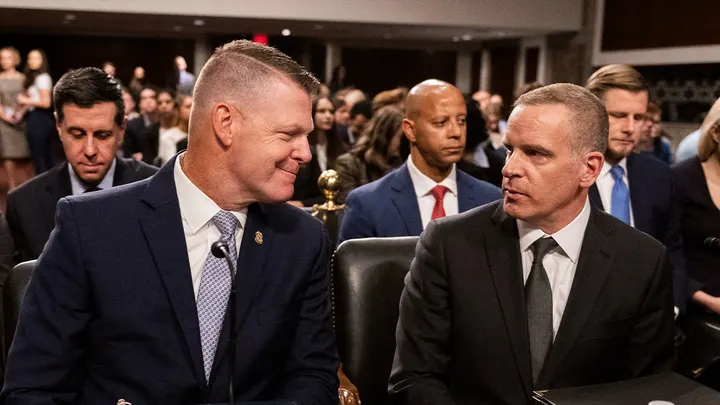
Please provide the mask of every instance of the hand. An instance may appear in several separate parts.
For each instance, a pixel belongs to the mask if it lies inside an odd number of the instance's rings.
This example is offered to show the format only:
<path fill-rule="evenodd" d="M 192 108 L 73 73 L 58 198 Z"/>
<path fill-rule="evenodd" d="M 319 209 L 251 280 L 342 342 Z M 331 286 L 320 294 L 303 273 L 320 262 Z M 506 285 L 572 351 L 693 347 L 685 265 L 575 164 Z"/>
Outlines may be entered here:
<path fill-rule="evenodd" d="M 702 291 L 697 291 L 692 296 L 693 300 L 701 304 L 716 314 L 720 314 L 720 297 L 716 297 L 708 294 Z"/>
<path fill-rule="evenodd" d="M 25 106 L 30 104 L 30 98 L 24 94 L 19 94 L 17 98 L 18 103 L 21 105 Z"/>
<path fill-rule="evenodd" d="M 302 202 L 301 201 L 293 200 L 292 201 L 288 201 L 288 204 L 290 204 L 294 206 L 299 208 L 303 208 L 304 206 Z"/>

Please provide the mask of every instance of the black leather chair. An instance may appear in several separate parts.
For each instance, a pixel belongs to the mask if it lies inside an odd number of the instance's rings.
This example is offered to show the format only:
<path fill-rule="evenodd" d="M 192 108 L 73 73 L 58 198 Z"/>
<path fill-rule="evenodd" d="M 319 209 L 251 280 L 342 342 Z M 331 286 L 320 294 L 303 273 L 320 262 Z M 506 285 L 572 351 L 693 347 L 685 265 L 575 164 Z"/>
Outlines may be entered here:
<path fill-rule="evenodd" d="M 3 345 L 4 353 L 4 359 L 6 359 L 14 336 L 19 316 L 20 308 L 22 301 L 30 281 L 36 260 L 21 263 L 14 267 L 6 279 L 4 289 L 4 303 L 3 308 L 4 314 L 4 333 L 5 333 Z"/>
<path fill-rule="evenodd" d="M 390 403 L 387 388 L 395 350 L 395 333 L 398 317 L 400 297 L 404 287 L 404 280 L 414 256 L 418 237 L 356 239 L 345 241 L 338 247 L 333 260 L 333 312 L 338 350 L 345 374 L 357 388 L 363 404 L 381 405 Z"/>

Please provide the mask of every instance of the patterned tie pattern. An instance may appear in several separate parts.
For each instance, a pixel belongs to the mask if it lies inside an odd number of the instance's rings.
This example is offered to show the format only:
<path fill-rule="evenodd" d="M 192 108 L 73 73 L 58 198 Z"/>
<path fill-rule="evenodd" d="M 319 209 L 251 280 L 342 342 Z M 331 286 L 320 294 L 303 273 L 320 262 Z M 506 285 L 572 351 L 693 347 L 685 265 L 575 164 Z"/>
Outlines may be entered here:
<path fill-rule="evenodd" d="M 623 167 L 615 165 L 610 169 L 610 173 L 614 180 L 614 185 L 612 190 L 611 203 L 611 215 L 621 220 L 627 224 L 630 224 L 629 190 L 623 179 L 624 177 L 624 171 Z"/>
<path fill-rule="evenodd" d="M 432 213 L 431 220 L 445 217 L 446 215 L 443 202 L 444 200 L 444 196 L 448 190 L 448 188 L 441 185 L 436 185 L 431 191 L 431 193 L 435 199 L 435 204 Z"/>
<path fill-rule="evenodd" d="M 216 258 L 210 251 L 205 262 L 197 299 L 197 307 L 204 367 L 206 379 L 208 380 L 211 372 L 219 336 L 225 316 L 231 285 L 231 277 L 227 262 L 224 258 Z M 237 256 L 235 238 L 238 220 L 232 213 L 225 211 L 220 211 L 211 219 L 221 233 L 221 238 L 228 246 L 233 267 L 237 266 Z"/>
<path fill-rule="evenodd" d="M 545 256 L 559 244 L 551 237 L 538 239 L 532 246 L 533 252 L 533 261 L 531 269 L 525 288 L 527 318 L 530 342 L 533 383 L 536 384 L 548 353 L 553 345 L 553 302 L 551 285 L 545 269 L 542 262 Z"/>

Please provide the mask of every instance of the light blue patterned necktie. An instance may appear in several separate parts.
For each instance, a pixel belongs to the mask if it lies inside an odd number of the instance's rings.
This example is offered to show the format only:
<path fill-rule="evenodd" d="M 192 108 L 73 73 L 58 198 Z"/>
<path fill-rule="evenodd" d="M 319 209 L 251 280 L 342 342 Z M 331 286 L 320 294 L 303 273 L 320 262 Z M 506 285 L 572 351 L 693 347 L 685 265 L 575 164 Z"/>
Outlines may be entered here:
<path fill-rule="evenodd" d="M 609 170 L 614 180 L 614 185 L 612 189 L 611 204 L 611 215 L 621 220 L 630 226 L 630 215 L 629 190 L 623 179 L 624 175 L 624 171 L 623 167 L 615 165 Z"/>
<path fill-rule="evenodd" d="M 205 262 L 197 299 L 197 307 L 204 367 L 207 382 L 211 372 L 219 336 L 225 316 L 231 284 L 231 277 L 227 262 L 224 258 L 216 258 L 210 251 Z M 221 233 L 221 239 L 229 246 L 230 258 L 235 268 L 237 261 L 235 234 L 239 220 L 231 213 L 226 211 L 220 211 L 211 219 Z"/>

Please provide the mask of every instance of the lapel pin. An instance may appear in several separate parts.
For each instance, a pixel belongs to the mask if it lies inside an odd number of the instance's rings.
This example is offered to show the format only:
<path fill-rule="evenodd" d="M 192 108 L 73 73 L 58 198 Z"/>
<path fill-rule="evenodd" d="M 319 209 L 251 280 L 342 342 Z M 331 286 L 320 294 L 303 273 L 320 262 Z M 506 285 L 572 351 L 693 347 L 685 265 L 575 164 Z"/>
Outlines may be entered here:
<path fill-rule="evenodd" d="M 255 242 L 258 244 L 262 245 L 263 243 L 263 236 L 262 232 L 258 231 L 255 234 Z"/>

